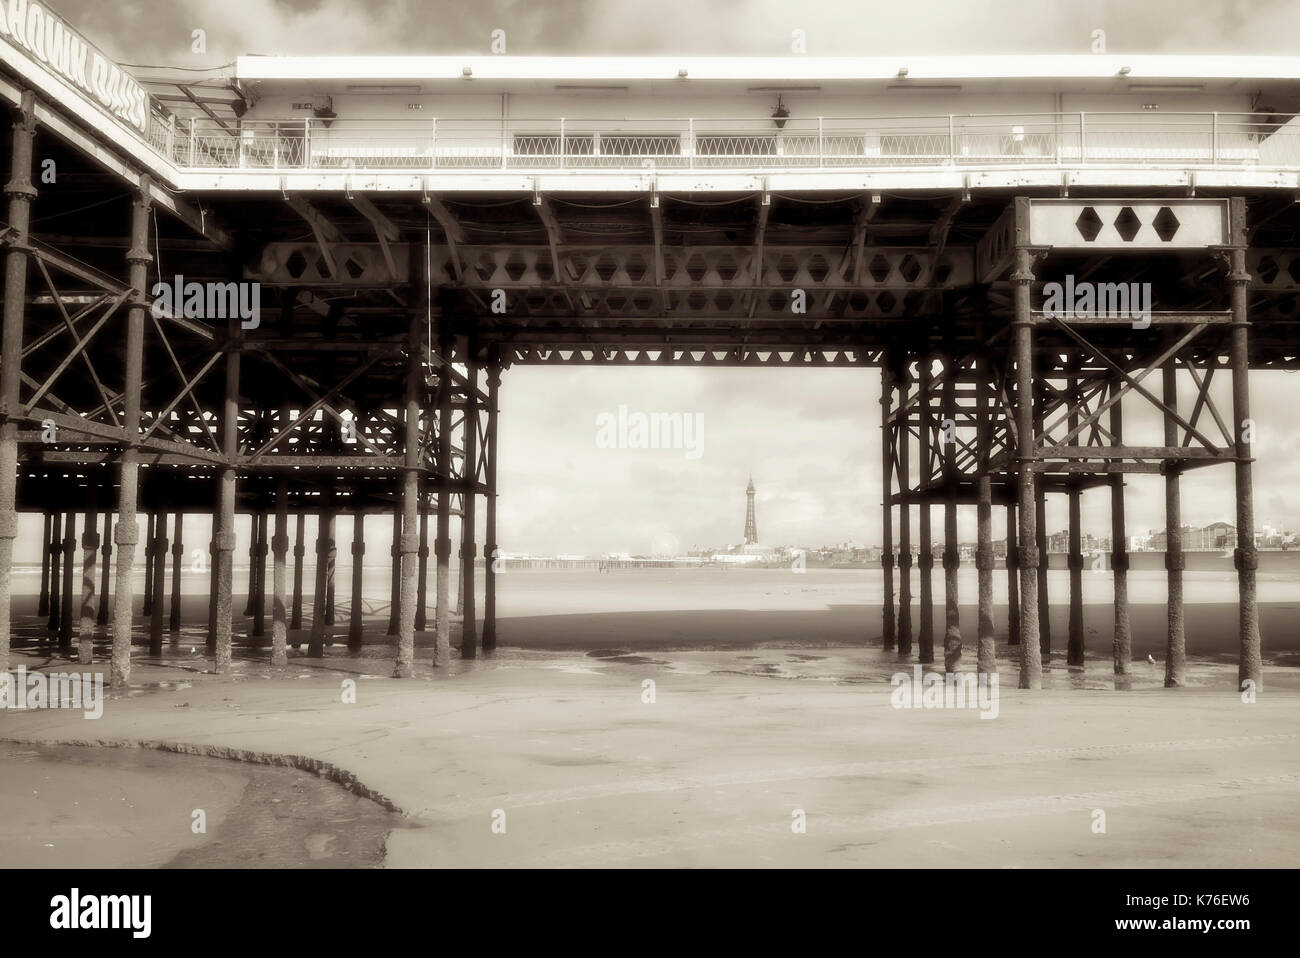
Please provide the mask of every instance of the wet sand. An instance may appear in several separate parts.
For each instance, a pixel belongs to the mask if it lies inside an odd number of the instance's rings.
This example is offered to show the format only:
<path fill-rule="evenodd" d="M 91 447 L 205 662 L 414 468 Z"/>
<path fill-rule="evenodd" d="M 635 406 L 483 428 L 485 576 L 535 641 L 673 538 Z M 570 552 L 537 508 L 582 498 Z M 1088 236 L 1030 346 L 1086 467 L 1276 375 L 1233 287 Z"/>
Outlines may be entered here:
<path fill-rule="evenodd" d="M 373 867 L 383 863 L 386 836 L 398 817 L 373 803 L 306 772 L 152 750 L 0 744 L 0 860 L 8 867 L 304 867 L 308 868 Z M 204 832 L 194 832 L 195 810 L 204 812 Z"/>
<path fill-rule="evenodd" d="M 199 631 L 189 630 L 157 660 L 137 648 L 132 688 L 112 695 L 99 722 L 58 711 L 0 713 L 0 739 L 185 745 L 308 757 L 347 771 L 405 813 L 386 841 L 387 866 L 783 865 L 1160 867 L 1293 866 L 1300 848 L 1300 672 L 1287 664 L 1296 655 L 1296 586 L 1288 574 L 1260 582 L 1267 670 L 1260 700 L 1246 705 L 1235 691 L 1235 582 L 1218 572 L 1190 584 L 1188 688 L 1162 689 L 1164 608 L 1160 573 L 1134 573 L 1135 660 L 1130 689 L 1116 690 L 1110 664 L 1109 576 L 1085 577 L 1089 664 L 1072 670 L 1055 656 L 1040 693 L 1015 690 L 1018 650 L 999 640 L 999 717 L 982 721 L 974 710 L 894 709 L 888 696 L 897 658 L 880 650 L 879 572 L 812 570 L 805 576 L 753 569 L 708 582 L 704 570 L 671 580 L 676 573 L 522 573 L 501 579 L 502 649 L 490 657 L 432 668 L 427 643 L 420 648 L 415 680 L 390 680 L 393 650 L 378 638 L 357 657 L 334 645 L 321 660 L 294 653 L 283 671 L 267 667 L 264 649 L 245 643 L 226 677 L 208 674 Z M 229 784 L 200 777 L 197 797 L 171 773 L 176 815 L 205 802 L 240 820 Z M 0 813 L 48 827 L 39 799 L 17 789 Z M 14 660 L 30 667 L 64 667 L 55 650 L 33 646 Z M 193 846 L 179 833 L 165 860 L 185 864 Z M 1063 650 L 1066 609 L 1054 606 L 1055 647 Z M 78 801 L 88 785 L 84 769 L 63 789 Z M 387 619 L 386 605 L 367 607 L 373 630 Z M 345 679 L 357 681 L 357 704 L 342 702 Z M 797 811 L 806 815 L 806 834 L 790 830 Z M 1106 833 L 1092 831 L 1097 810 L 1106 814 Z M 1053 593 L 1064 595 L 1064 575 L 1053 572 Z M 974 625 L 974 609 L 963 607 L 963 625 Z M 654 683 L 654 703 L 644 701 L 647 679 Z M 963 668 L 974 667 L 970 637 Z"/>

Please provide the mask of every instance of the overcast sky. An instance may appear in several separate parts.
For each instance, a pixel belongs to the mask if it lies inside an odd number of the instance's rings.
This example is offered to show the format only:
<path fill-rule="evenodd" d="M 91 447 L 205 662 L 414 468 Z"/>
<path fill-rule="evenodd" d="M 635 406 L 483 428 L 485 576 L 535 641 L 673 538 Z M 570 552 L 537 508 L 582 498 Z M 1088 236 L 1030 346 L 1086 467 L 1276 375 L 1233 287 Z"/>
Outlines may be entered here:
<path fill-rule="evenodd" d="M 757 370 L 524 367 L 507 371 L 501 392 L 500 543 L 506 550 L 593 553 L 608 550 L 648 552 L 657 544 L 720 545 L 740 540 L 744 519 L 744 488 L 751 470 L 758 490 L 758 530 L 765 544 L 876 543 L 880 537 L 879 375 L 875 370 Z M 491 30 L 506 30 L 509 54 L 786 54 L 792 29 L 806 30 L 810 55 L 1088 52 L 1092 30 L 1105 29 L 1109 52 L 1295 53 L 1300 47 L 1300 3 L 1281 0 L 1152 0 L 1048 2 L 1041 0 L 890 0 L 886 2 L 794 2 L 790 0 L 599 0 L 477 0 L 473 3 L 356 0 L 55 0 L 52 4 L 109 53 L 126 63 L 198 66 L 228 63 L 240 54 L 487 53 Z M 1300 509 L 1292 492 L 1297 434 L 1294 413 L 1300 382 L 1286 374 L 1254 374 L 1253 383 L 1259 432 L 1256 495 L 1257 522 L 1300 527 Z M 631 411 L 700 413 L 704 422 L 703 456 L 690 460 L 679 450 L 600 449 L 596 442 L 596 417 L 622 404 Z M 1184 519 L 1196 525 L 1233 518 L 1232 469 L 1221 465 L 1184 479 Z M 1131 532 L 1164 525 L 1161 480 L 1141 476 L 1128 485 Z M 1108 494 L 1102 489 L 1085 496 L 1085 529 L 1108 534 Z M 192 55 L 190 35 L 197 27 L 207 31 L 207 56 Z M 1064 527 L 1064 503 L 1053 503 L 1048 528 Z M 1142 420 L 1137 404 L 1127 404 L 1132 442 Z M 973 537 L 972 508 L 962 521 L 962 538 Z"/>

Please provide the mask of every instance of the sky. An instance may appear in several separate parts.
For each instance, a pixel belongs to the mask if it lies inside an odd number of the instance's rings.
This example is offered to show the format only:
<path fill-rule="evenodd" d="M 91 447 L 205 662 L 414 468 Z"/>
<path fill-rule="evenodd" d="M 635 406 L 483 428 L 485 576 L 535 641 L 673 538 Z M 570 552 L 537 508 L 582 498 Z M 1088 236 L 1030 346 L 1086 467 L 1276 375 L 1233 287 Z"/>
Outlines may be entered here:
<path fill-rule="evenodd" d="M 743 531 L 746 481 L 755 478 L 760 539 L 767 544 L 879 543 L 881 531 L 879 374 L 874 370 L 631 369 L 614 367 L 518 367 L 506 371 L 501 392 L 499 542 L 515 552 L 648 553 L 676 543 L 682 550 L 738 542 Z M 403 0 L 54 0 L 51 4 L 112 56 L 125 63 L 201 67 L 230 63 L 238 54 L 487 54 L 492 30 L 506 30 L 507 53 L 587 55 L 779 55 L 789 53 L 791 31 L 803 29 L 812 55 L 1089 52 L 1093 30 L 1106 30 L 1107 52 L 1290 54 L 1300 48 L 1300 0 L 1078 0 L 1056 3 L 1034 0 L 795 2 L 791 0 L 552 0 L 478 0 L 472 4 Z M 1300 431 L 1292 412 L 1300 383 L 1284 372 L 1252 375 L 1257 425 L 1256 522 L 1300 529 L 1300 504 L 1292 493 Z M 682 450 L 599 448 L 596 417 L 622 405 L 630 411 L 699 413 L 704 423 L 702 456 L 688 460 Z M 1233 518 L 1232 469 L 1221 465 L 1183 478 L 1184 521 L 1196 525 Z M 1159 477 L 1135 477 L 1127 486 L 1130 531 L 1163 527 L 1163 488 Z M 1099 489 L 1084 496 L 1084 529 L 1099 535 L 1109 534 L 1108 492 Z M 1128 439 L 1134 441 L 1144 421 L 1138 404 L 1126 404 Z M 1049 506 L 1048 529 L 1065 527 L 1065 503 Z M 960 536 L 974 538 L 974 508 L 962 509 Z M 191 53 L 193 29 L 206 31 L 207 54 Z"/>

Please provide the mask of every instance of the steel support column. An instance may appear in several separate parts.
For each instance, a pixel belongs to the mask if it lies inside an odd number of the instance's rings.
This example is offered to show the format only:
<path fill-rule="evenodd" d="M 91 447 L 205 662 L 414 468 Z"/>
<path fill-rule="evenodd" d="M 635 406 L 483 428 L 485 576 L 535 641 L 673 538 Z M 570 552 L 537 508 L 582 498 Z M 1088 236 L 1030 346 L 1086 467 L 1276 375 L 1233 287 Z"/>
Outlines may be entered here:
<path fill-rule="evenodd" d="M 89 664 L 93 661 L 93 644 L 96 625 L 95 621 L 96 611 L 95 603 L 97 583 L 97 561 L 100 542 L 96 524 L 96 514 L 93 507 L 86 512 L 82 538 L 83 571 L 82 580 L 82 594 L 78 650 L 78 663 Z"/>
<path fill-rule="evenodd" d="M 475 526 L 476 494 L 473 488 L 477 478 L 478 408 L 478 381 L 477 346 L 474 335 L 470 333 L 466 361 L 466 376 L 467 382 L 464 415 L 464 473 L 468 484 L 462 498 L 462 560 L 461 573 L 463 608 L 461 656 L 467 659 L 477 658 L 478 648 L 475 584 L 476 532 Z"/>
<path fill-rule="evenodd" d="M 299 510 L 296 519 L 295 544 L 293 553 L 294 559 L 292 607 L 288 631 L 300 631 L 302 627 L 304 562 L 305 556 L 305 514 Z"/>
<path fill-rule="evenodd" d="M 392 541 L 390 549 L 391 565 L 390 588 L 390 612 L 387 635 L 398 635 L 401 586 L 401 564 L 400 541 L 402 521 L 402 504 L 399 498 L 393 507 L 392 518 Z"/>
<path fill-rule="evenodd" d="M 1254 425 L 1250 415 L 1247 292 L 1250 277 L 1245 266 L 1247 238 L 1245 199 L 1237 197 L 1230 201 L 1231 247 L 1228 252 L 1229 264 L 1228 280 L 1232 317 L 1230 359 L 1232 366 L 1233 409 L 1236 452 L 1235 474 L 1238 546 L 1235 555 L 1239 584 L 1239 689 L 1245 689 L 1248 682 L 1258 691 L 1262 680 L 1261 647 L 1257 601 L 1256 574 L 1258 558 L 1254 537 L 1253 485 L 1252 476 Z"/>
<path fill-rule="evenodd" d="M 893 430 L 890 420 L 893 388 L 893 380 L 888 358 L 881 369 L 882 473 L 882 491 L 883 519 L 881 560 L 883 573 L 882 620 L 882 644 L 885 651 L 895 650 L 897 638 L 894 599 L 894 564 L 892 520 Z"/>
<path fill-rule="evenodd" d="M 111 511 L 105 511 L 101 552 L 102 560 L 100 574 L 100 583 L 99 600 L 96 621 L 96 626 L 107 626 L 109 622 L 110 610 L 110 579 L 112 568 L 112 554 L 113 524 Z"/>
<path fill-rule="evenodd" d="M 1069 614 L 1067 646 L 1067 666 L 1084 666 L 1085 656 L 1082 587 L 1083 556 L 1081 546 L 1081 497 L 1082 491 L 1078 477 L 1072 477 L 1067 492 L 1068 526 Z M 1070 359 L 1071 375 L 1067 381 L 1067 401 L 1069 405 L 1068 427 L 1072 432 L 1078 424 L 1079 386 L 1077 375 L 1073 375 L 1079 367 L 1079 357 L 1077 353 Z"/>
<path fill-rule="evenodd" d="M 148 618 L 152 615 L 153 607 L 153 559 L 156 536 L 156 515 L 154 510 L 150 509 L 146 513 L 146 525 L 144 551 L 144 564 L 145 570 L 144 591 L 142 605 L 142 616 Z M 141 484 L 148 486 L 148 473 Z"/>
<path fill-rule="evenodd" d="M 435 665 L 448 665 L 450 655 L 450 567 L 450 520 L 452 461 L 452 371 L 451 362 L 453 341 L 448 331 L 441 331 L 439 340 L 438 441 L 437 468 L 438 476 L 436 530 L 434 551 L 436 564 L 435 649 Z"/>
<path fill-rule="evenodd" d="M 364 530 L 365 513 L 363 509 L 357 508 L 354 513 L 353 528 L 351 583 L 351 603 L 348 642 L 349 652 L 359 652 L 363 646 L 363 583 L 365 547 Z"/>
<path fill-rule="evenodd" d="M 137 295 L 127 312 L 125 346 L 125 372 L 123 384 L 123 429 L 125 438 L 119 461 L 120 480 L 118 518 L 114 532 L 117 555 L 111 663 L 111 683 L 114 688 L 124 686 L 130 679 L 133 616 L 133 571 L 138 538 L 137 513 L 145 308 L 148 271 L 152 258 L 148 251 L 151 204 L 148 178 L 144 177 L 133 199 L 131 244 L 126 257 L 129 267 L 129 283 Z"/>
<path fill-rule="evenodd" d="M 1131 663 L 1131 637 L 1128 598 L 1128 580 L 1127 575 L 1129 564 L 1125 517 L 1124 478 L 1122 474 L 1112 474 L 1109 478 L 1111 497 L 1112 558 L 1114 608 L 1113 661 L 1114 675 L 1127 676 Z M 1117 446 L 1123 446 L 1122 399 L 1111 406 L 1109 420 L 1112 442 Z M 1116 397 L 1124 384 L 1118 375 L 1111 379 L 1109 386 L 1111 397 Z"/>
<path fill-rule="evenodd" d="M 217 525 L 214 534 L 214 564 L 217 578 L 215 644 L 215 672 L 224 673 L 230 668 L 232 651 L 233 609 L 232 601 L 233 579 L 233 553 L 236 545 L 235 526 L 235 512 L 237 485 L 237 469 L 235 465 L 239 449 L 239 389 L 241 368 L 242 330 L 237 318 L 232 318 L 228 326 L 228 340 L 226 344 L 226 372 L 221 424 L 221 451 L 227 462 L 219 471 Z"/>
<path fill-rule="evenodd" d="M 1019 522 L 1020 625 L 1021 657 L 1019 687 L 1025 689 L 1040 689 L 1042 681 L 1042 665 L 1039 635 L 1037 574 L 1040 558 L 1037 545 L 1036 496 L 1033 466 L 1037 454 L 1033 444 L 1035 421 L 1033 347 L 1033 332 L 1030 295 L 1034 274 L 1032 252 L 1023 245 L 1015 249 L 1012 279 L 1015 313 L 1013 324 L 1012 359 L 1015 364 L 1016 469 Z M 1022 223 L 1027 215 L 1023 200 L 1017 200 L 1017 214 Z"/>
<path fill-rule="evenodd" d="M 899 498 L 898 506 L 899 536 L 898 578 L 899 584 L 897 631 L 897 652 L 900 659 L 908 658 L 912 655 L 911 574 L 912 559 L 910 529 L 910 508 L 906 497 L 910 490 L 910 437 L 909 414 L 904 414 L 897 423 L 895 432 L 896 440 Z M 896 373 L 896 380 L 901 407 L 905 407 L 910 397 L 911 384 L 910 363 L 904 355 Z"/>
<path fill-rule="evenodd" d="M 929 355 L 923 355 L 918 362 L 918 387 L 920 399 L 919 489 L 923 495 L 918 503 L 919 525 L 919 600 L 918 661 L 923 664 L 934 663 L 933 569 L 934 565 L 931 507 L 928 495 L 931 471 L 933 418 L 931 405 L 932 359 Z"/>
<path fill-rule="evenodd" d="M 944 548 L 942 560 L 945 589 L 945 621 L 944 660 L 946 673 L 955 673 L 961 661 L 963 646 L 960 619 L 958 578 L 960 565 L 957 526 L 957 447 L 955 436 L 957 406 L 956 401 L 956 386 L 960 367 L 950 350 L 944 357 L 945 373 L 942 402 L 942 412 L 944 431 L 944 459 L 943 466 L 945 489 L 944 522 Z"/>
<path fill-rule="evenodd" d="M 425 631 L 427 626 L 428 570 L 428 560 L 430 552 L 428 542 L 429 522 L 427 498 L 422 487 L 420 494 L 419 516 L 418 587 L 415 626 L 416 633 Z"/>
<path fill-rule="evenodd" d="M 410 677 L 414 671 L 415 608 L 418 598 L 418 520 L 420 473 L 421 401 L 423 386 L 421 335 L 423 317 L 420 312 L 412 311 L 408 324 L 407 357 L 403 419 L 404 431 L 403 446 L 404 466 L 402 474 L 402 510 L 399 543 L 401 568 L 398 645 L 394 676 L 398 678 Z"/>
<path fill-rule="evenodd" d="M 286 593 L 288 534 L 288 498 L 287 481 L 282 479 L 277 483 L 274 537 L 272 541 L 273 564 L 272 569 L 272 622 L 271 663 L 274 667 L 287 665 L 287 622 Z"/>
<path fill-rule="evenodd" d="M 162 654 L 162 639 L 165 604 L 163 600 L 165 579 L 165 566 L 168 543 L 166 536 L 166 510 L 159 510 L 157 514 L 151 559 L 145 574 L 152 580 L 154 601 L 150 616 L 149 631 L 149 655 L 156 657 Z"/>
<path fill-rule="evenodd" d="M 62 513 L 56 510 L 53 515 L 52 532 L 50 543 L 51 567 L 51 594 L 46 629 L 57 634 L 60 624 L 62 602 L 61 598 L 62 586 L 61 572 L 63 551 L 62 532 Z"/>
<path fill-rule="evenodd" d="M 992 413 L 990 401 L 989 369 L 987 357 L 981 356 L 977 368 L 978 475 L 977 480 L 977 553 L 976 557 L 978 604 L 977 621 L 977 671 L 981 676 L 997 674 L 993 605 L 992 489 L 991 477 L 989 473 L 992 438 Z"/>
<path fill-rule="evenodd" d="M 484 570 L 485 594 L 482 645 L 485 652 L 493 652 L 497 646 L 496 623 L 496 568 L 498 547 L 497 542 L 497 453 L 498 399 L 501 380 L 501 369 L 499 352 L 494 347 L 487 373 L 488 393 L 485 476 L 487 488 L 485 500 L 485 542 L 484 546 L 485 566 Z"/>
<path fill-rule="evenodd" d="M 1039 560 L 1036 567 L 1037 585 L 1037 609 L 1039 643 L 1042 662 L 1051 662 L 1051 628 L 1048 583 L 1050 564 L 1046 518 L 1046 486 L 1040 473 L 1034 473 L 1035 506 L 1035 545 Z M 1034 431 L 1030 435 L 1042 435 L 1044 423 L 1045 390 L 1036 382 L 1034 390 Z"/>
<path fill-rule="evenodd" d="M 179 633 L 182 619 L 182 603 L 181 578 L 184 559 L 183 528 L 184 512 L 178 509 L 175 513 L 173 525 L 172 562 L 172 575 L 168 630 L 173 637 Z"/>
<path fill-rule="evenodd" d="M 42 574 L 37 613 L 38 616 L 48 616 L 50 601 L 50 571 L 52 558 L 51 541 L 52 515 L 50 511 L 46 509 L 43 519 Z"/>
<path fill-rule="evenodd" d="M 60 649 L 66 654 L 72 650 L 72 638 L 74 627 L 74 585 L 76 550 L 76 512 L 70 508 L 66 516 L 63 544 L 63 583 L 61 603 L 59 638 Z"/>
<path fill-rule="evenodd" d="M 1008 644 L 1017 647 L 1020 643 L 1020 618 L 1018 576 L 1018 547 L 1016 507 L 1009 503 L 1006 507 L 1006 554 L 1004 562 L 1006 571 L 1008 606 L 1007 620 L 1008 624 Z"/>
<path fill-rule="evenodd" d="M 1175 461 L 1166 461 L 1163 465 L 1165 484 L 1166 549 L 1165 562 L 1167 573 L 1167 633 L 1164 686 L 1169 687 L 1183 687 L 1186 676 L 1186 649 L 1183 580 L 1184 556 L 1182 546 L 1180 487 L 1181 464 Z M 1163 403 L 1168 410 L 1177 411 L 1177 380 L 1176 360 L 1172 356 L 1162 369 Z M 1178 447 L 1178 425 L 1175 417 L 1167 411 L 1164 416 L 1164 442 L 1167 447 Z"/>

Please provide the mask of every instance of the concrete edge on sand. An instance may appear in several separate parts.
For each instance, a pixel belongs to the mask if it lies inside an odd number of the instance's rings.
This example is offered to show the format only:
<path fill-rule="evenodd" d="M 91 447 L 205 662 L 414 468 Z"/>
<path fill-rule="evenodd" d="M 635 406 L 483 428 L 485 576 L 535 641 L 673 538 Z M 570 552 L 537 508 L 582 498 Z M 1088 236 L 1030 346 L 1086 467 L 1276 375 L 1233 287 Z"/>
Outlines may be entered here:
<path fill-rule="evenodd" d="M 391 799 L 362 782 L 355 773 L 326 761 L 302 755 L 258 751 L 215 744 L 207 745 L 159 740 L 99 739 L 40 739 L 13 737 L 0 737 L 0 744 L 32 746 L 66 746 L 135 749 L 144 749 L 222 759 L 261 765 L 292 768 L 311 773 L 325 780 L 338 784 L 350 792 L 373 802 L 405 819 L 410 818 L 410 813 L 400 807 Z"/>

